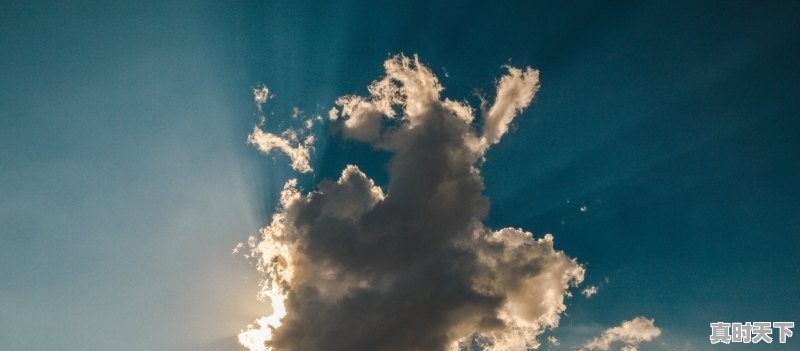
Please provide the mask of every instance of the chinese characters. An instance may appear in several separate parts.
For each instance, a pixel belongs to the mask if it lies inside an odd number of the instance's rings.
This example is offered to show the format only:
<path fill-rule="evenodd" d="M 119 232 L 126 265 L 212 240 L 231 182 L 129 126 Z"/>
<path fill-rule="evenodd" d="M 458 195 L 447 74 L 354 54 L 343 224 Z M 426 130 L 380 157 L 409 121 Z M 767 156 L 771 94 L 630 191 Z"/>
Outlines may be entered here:
<path fill-rule="evenodd" d="M 724 343 L 724 344 L 735 343 L 758 343 L 762 342 L 769 343 L 773 343 L 773 331 L 777 328 L 777 337 L 779 343 L 786 343 L 786 339 L 793 336 L 794 322 L 755 322 L 735 323 L 717 322 L 715 323 L 710 323 L 711 331 L 709 338 L 711 344 Z"/>

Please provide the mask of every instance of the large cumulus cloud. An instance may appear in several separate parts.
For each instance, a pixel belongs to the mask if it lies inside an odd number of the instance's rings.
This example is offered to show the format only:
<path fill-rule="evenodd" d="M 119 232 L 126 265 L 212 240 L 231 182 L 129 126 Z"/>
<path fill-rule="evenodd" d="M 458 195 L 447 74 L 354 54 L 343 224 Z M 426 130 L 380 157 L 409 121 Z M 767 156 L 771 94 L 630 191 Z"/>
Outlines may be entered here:
<path fill-rule="evenodd" d="M 491 229 L 482 223 L 489 209 L 489 201 L 483 194 L 484 184 L 478 167 L 490 146 L 500 141 L 515 117 L 530 104 L 539 86 L 538 70 L 507 67 L 507 74 L 498 81 L 494 104 L 481 107 L 483 123 L 475 123 L 475 110 L 466 103 L 443 98 L 438 78 L 415 57 L 397 55 L 384 62 L 386 75 L 368 86 L 368 96 L 343 96 L 328 115 L 342 137 L 365 142 L 394 154 L 388 166 L 390 181 L 383 190 L 356 166 L 348 166 L 337 180 L 324 180 L 312 191 L 303 193 L 292 180 L 284 187 L 280 207 L 259 237 L 249 241 L 249 253 L 264 276 L 262 295 L 271 301 L 274 312 L 240 334 L 240 341 L 252 350 L 337 351 L 485 350 L 508 351 L 539 347 L 538 338 L 545 330 L 556 327 L 565 308 L 564 300 L 583 279 L 584 267 L 554 247 L 552 235 L 537 236 L 518 228 Z M 296 147 L 271 140 L 267 144 L 291 154 Z M 255 131 L 250 141 L 265 151 L 264 135 Z M 298 171 L 309 171 L 302 162 L 293 162 Z M 307 160 L 305 154 L 292 160 Z"/>

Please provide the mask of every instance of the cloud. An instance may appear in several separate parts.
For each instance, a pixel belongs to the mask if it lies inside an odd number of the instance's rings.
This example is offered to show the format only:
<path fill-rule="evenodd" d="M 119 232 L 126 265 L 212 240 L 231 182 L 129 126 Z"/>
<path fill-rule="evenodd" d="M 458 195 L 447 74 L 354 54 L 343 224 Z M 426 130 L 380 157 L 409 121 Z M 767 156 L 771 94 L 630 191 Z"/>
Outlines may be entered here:
<path fill-rule="evenodd" d="M 314 139 L 313 135 L 305 135 L 313 126 L 313 119 L 306 120 L 303 124 L 304 128 L 294 129 L 290 128 L 278 135 L 265 131 L 260 128 L 264 125 L 266 120 L 263 110 L 263 106 L 270 97 L 270 92 L 267 86 L 262 85 L 253 89 L 254 100 L 259 114 L 259 124 L 255 126 L 252 133 L 248 135 L 247 142 L 255 147 L 264 154 L 268 154 L 274 150 L 280 151 L 287 155 L 290 159 L 292 168 L 297 171 L 303 173 L 307 173 L 312 171 L 309 161 L 310 154 L 313 150 Z M 292 119 L 298 119 L 303 115 L 303 111 L 294 106 L 291 116 Z"/>
<path fill-rule="evenodd" d="M 302 116 L 304 112 L 298 107 L 293 107 L 291 117 L 292 119 L 296 119 Z"/>
<path fill-rule="evenodd" d="M 598 293 L 599 289 L 597 286 L 588 286 L 581 290 L 581 294 L 583 294 L 586 298 L 590 298 L 594 296 L 594 295 Z"/>
<path fill-rule="evenodd" d="M 269 93 L 269 89 L 265 85 L 261 85 L 261 86 L 253 89 L 254 103 L 261 114 L 263 106 L 270 97 Z"/>
<path fill-rule="evenodd" d="M 488 143 L 497 143 L 503 135 L 507 132 L 509 124 L 518 113 L 529 106 L 535 94 L 539 87 L 539 72 L 529 67 L 524 70 L 512 67 L 507 67 L 508 71 L 507 75 L 501 78 L 497 86 L 496 101 L 488 111 L 485 117 L 484 135 Z"/>
<path fill-rule="evenodd" d="M 309 161 L 310 152 L 313 148 L 314 139 L 311 135 L 300 141 L 295 131 L 291 130 L 287 130 L 284 134 L 286 136 L 279 136 L 262 130 L 258 127 L 254 127 L 253 131 L 248 137 L 247 142 L 255 146 L 261 152 L 267 154 L 274 150 L 278 150 L 284 153 L 290 158 L 292 168 L 299 172 L 306 173 L 312 171 Z"/>
<path fill-rule="evenodd" d="M 583 351 L 600 350 L 609 350 L 612 344 L 619 343 L 621 351 L 636 351 L 641 343 L 651 341 L 661 335 L 662 330 L 654 325 L 654 320 L 639 316 L 629 321 L 624 321 L 618 326 L 606 330 L 599 336 L 583 345 L 579 350 Z"/>
<path fill-rule="evenodd" d="M 336 104 L 340 106 L 342 115 L 348 117 L 343 126 L 343 130 L 344 136 L 350 138 L 362 141 L 371 141 L 377 138 L 380 132 L 382 114 L 390 113 L 390 111 L 381 110 L 376 104 L 358 96 L 346 96 L 338 99 Z M 335 109 L 330 113 L 338 113 Z M 333 121 L 339 117 L 332 117 Z"/>
<path fill-rule="evenodd" d="M 260 297 L 270 301 L 274 312 L 240 333 L 240 342 L 252 350 L 350 351 L 471 350 L 513 351 L 539 347 L 539 335 L 558 326 L 571 290 L 584 280 L 584 266 L 554 247 L 553 235 L 538 236 L 519 228 L 490 229 L 482 223 L 490 208 L 479 166 L 488 148 L 506 133 L 508 124 L 529 104 L 538 85 L 538 74 L 532 69 L 507 68 L 509 73 L 498 81 L 496 102 L 486 115 L 483 131 L 475 125 L 473 107 L 439 96 L 443 88 L 434 74 L 415 57 L 397 55 L 384 62 L 385 76 L 369 85 L 367 96 L 349 95 L 336 100 L 336 106 L 329 113 L 329 121 L 342 137 L 362 141 L 393 154 L 388 166 L 389 182 L 383 190 L 355 165 L 347 166 L 337 180 L 323 180 L 311 191 L 303 192 L 294 180 L 287 182 L 281 195 L 281 203 L 271 221 L 245 248 L 264 278 Z M 256 128 L 249 139 L 264 152 L 276 148 L 290 155 L 296 170 L 305 171 L 309 154 L 286 140 Z"/>

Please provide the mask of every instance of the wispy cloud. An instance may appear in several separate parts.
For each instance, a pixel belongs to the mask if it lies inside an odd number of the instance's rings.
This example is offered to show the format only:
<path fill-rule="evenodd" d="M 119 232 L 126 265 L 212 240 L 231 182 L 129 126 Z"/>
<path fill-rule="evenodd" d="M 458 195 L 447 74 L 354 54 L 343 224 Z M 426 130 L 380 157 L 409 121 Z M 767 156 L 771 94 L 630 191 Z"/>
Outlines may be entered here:
<path fill-rule="evenodd" d="M 599 336 L 584 344 L 580 349 L 580 351 L 604 350 L 609 350 L 613 344 L 619 344 L 622 351 L 636 351 L 641 343 L 651 341 L 661 335 L 661 329 L 655 326 L 653 319 L 649 319 L 640 316 L 628 321 L 624 321 L 618 326 L 606 330 Z"/>
<path fill-rule="evenodd" d="M 314 137 L 309 135 L 301 140 L 297 137 L 297 132 L 293 130 L 287 130 L 282 137 L 265 131 L 255 126 L 248 138 L 248 143 L 253 145 L 260 151 L 267 154 L 274 150 L 278 150 L 284 153 L 290 158 L 292 168 L 299 172 L 307 173 L 312 171 L 309 161 L 310 154 L 313 149 Z"/>
<path fill-rule="evenodd" d="M 280 151 L 290 158 L 292 168 L 297 171 L 303 173 L 307 173 L 313 171 L 309 161 L 310 155 L 314 148 L 315 137 L 309 134 L 309 130 L 313 127 L 313 119 L 307 119 L 303 124 L 303 128 L 290 128 L 285 130 L 279 135 L 268 132 L 261 129 L 266 121 L 263 108 L 265 104 L 271 97 L 269 88 L 265 85 L 261 85 L 253 90 L 253 99 L 258 111 L 259 118 L 259 122 L 248 137 L 247 142 L 255 147 L 264 154 L 268 154 L 274 150 Z M 292 119 L 297 119 L 303 116 L 303 111 L 294 106 L 291 116 Z"/>
<path fill-rule="evenodd" d="M 598 293 L 599 289 L 597 286 L 588 286 L 581 290 L 581 294 L 583 294 L 586 298 L 590 298 L 594 296 L 594 295 Z"/>

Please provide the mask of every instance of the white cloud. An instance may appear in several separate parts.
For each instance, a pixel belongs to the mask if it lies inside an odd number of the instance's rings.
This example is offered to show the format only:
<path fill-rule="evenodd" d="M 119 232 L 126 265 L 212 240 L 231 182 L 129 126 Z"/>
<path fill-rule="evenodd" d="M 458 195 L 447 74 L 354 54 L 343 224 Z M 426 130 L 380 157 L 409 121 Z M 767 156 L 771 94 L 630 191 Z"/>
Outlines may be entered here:
<path fill-rule="evenodd" d="M 586 298 L 590 298 L 594 296 L 594 295 L 598 293 L 599 289 L 597 286 L 586 286 L 581 292 Z"/>
<path fill-rule="evenodd" d="M 312 171 L 309 161 L 311 151 L 313 151 L 314 138 L 313 135 L 305 135 L 306 132 L 313 127 L 313 121 L 310 119 L 302 123 L 306 130 L 298 130 L 290 128 L 285 130 L 279 135 L 264 131 L 260 127 L 265 124 L 266 119 L 263 113 L 263 106 L 271 96 L 269 89 L 265 84 L 253 89 L 254 101 L 258 109 L 260 120 L 258 124 L 248 136 L 247 141 L 249 144 L 253 145 L 264 154 L 268 154 L 274 150 L 282 152 L 290 158 L 292 168 L 297 171 L 303 173 L 307 173 Z M 293 107 L 291 118 L 296 119 L 300 117 L 304 112 L 297 107 Z"/>
<path fill-rule="evenodd" d="M 308 137 L 302 141 L 298 141 L 296 137 L 283 137 L 264 131 L 255 126 L 252 132 L 247 139 L 248 143 L 257 147 L 259 151 L 267 154 L 274 150 L 278 150 L 284 153 L 290 158 L 292 168 L 299 172 L 306 173 L 312 171 L 309 161 L 310 152 L 313 148 L 314 137 Z"/>
<path fill-rule="evenodd" d="M 340 97 L 335 103 L 341 107 L 341 117 L 347 117 L 343 127 L 343 136 L 362 141 L 372 141 L 380 137 L 381 118 L 395 118 L 396 114 L 392 105 L 401 105 L 405 114 L 402 118 L 413 124 L 416 117 L 426 112 L 428 108 L 439 103 L 439 93 L 442 89 L 436 77 L 426 66 L 422 65 L 417 57 L 411 58 L 399 55 L 385 61 L 384 66 L 386 74 L 382 79 L 374 81 L 368 88 L 370 95 L 366 97 L 351 95 Z M 331 110 L 329 114 L 331 121 L 338 118 L 337 111 Z"/>
<path fill-rule="evenodd" d="M 253 89 L 254 101 L 260 113 L 263 106 L 270 97 L 268 87 L 262 84 L 261 86 Z"/>
<path fill-rule="evenodd" d="M 361 97 L 355 96 L 347 96 L 337 99 L 336 104 L 340 106 L 342 116 L 348 117 L 343 124 L 343 130 L 344 136 L 350 138 L 362 141 L 371 141 L 377 139 L 380 133 L 381 121 L 382 115 L 387 112 L 380 110 L 376 104 Z"/>
<path fill-rule="evenodd" d="M 497 85 L 496 100 L 495 102 L 485 115 L 484 130 L 484 135 L 488 143 L 493 144 L 498 142 L 502 135 L 506 133 L 509 125 L 513 119 L 519 112 L 528 107 L 539 87 L 539 71 L 529 67 L 524 70 L 512 67 L 507 67 L 508 71 L 507 75 L 502 77 Z"/>
<path fill-rule="evenodd" d="M 335 107 L 333 107 L 329 110 L 328 115 L 329 120 L 334 121 L 335 121 L 339 118 L 338 113 L 339 113 L 337 108 Z"/>
<path fill-rule="evenodd" d="M 620 326 L 614 327 L 606 330 L 599 336 L 583 345 L 580 349 L 581 351 L 604 350 L 609 350 L 612 344 L 620 344 L 621 351 L 636 351 L 641 343 L 651 341 L 661 335 L 662 330 L 654 325 L 654 320 L 639 316 L 629 321 L 623 321 Z"/>
<path fill-rule="evenodd" d="M 291 117 L 292 119 L 296 119 L 302 116 L 304 112 L 298 107 L 293 107 Z"/>
<path fill-rule="evenodd" d="M 522 350 L 539 347 L 537 337 L 548 328 L 554 328 L 558 326 L 561 314 L 566 310 L 565 299 L 569 294 L 569 288 L 577 286 L 584 280 L 585 268 L 563 252 L 553 249 L 553 235 L 547 234 L 542 238 L 536 240 L 531 233 L 516 228 L 506 228 L 491 233 L 478 251 L 478 259 L 486 270 L 476 275 L 474 283 L 477 291 L 489 294 L 503 293 L 506 298 L 497 316 L 508 325 L 509 329 L 488 333 L 489 342 L 483 345 L 485 350 L 497 351 L 506 350 Z"/>

